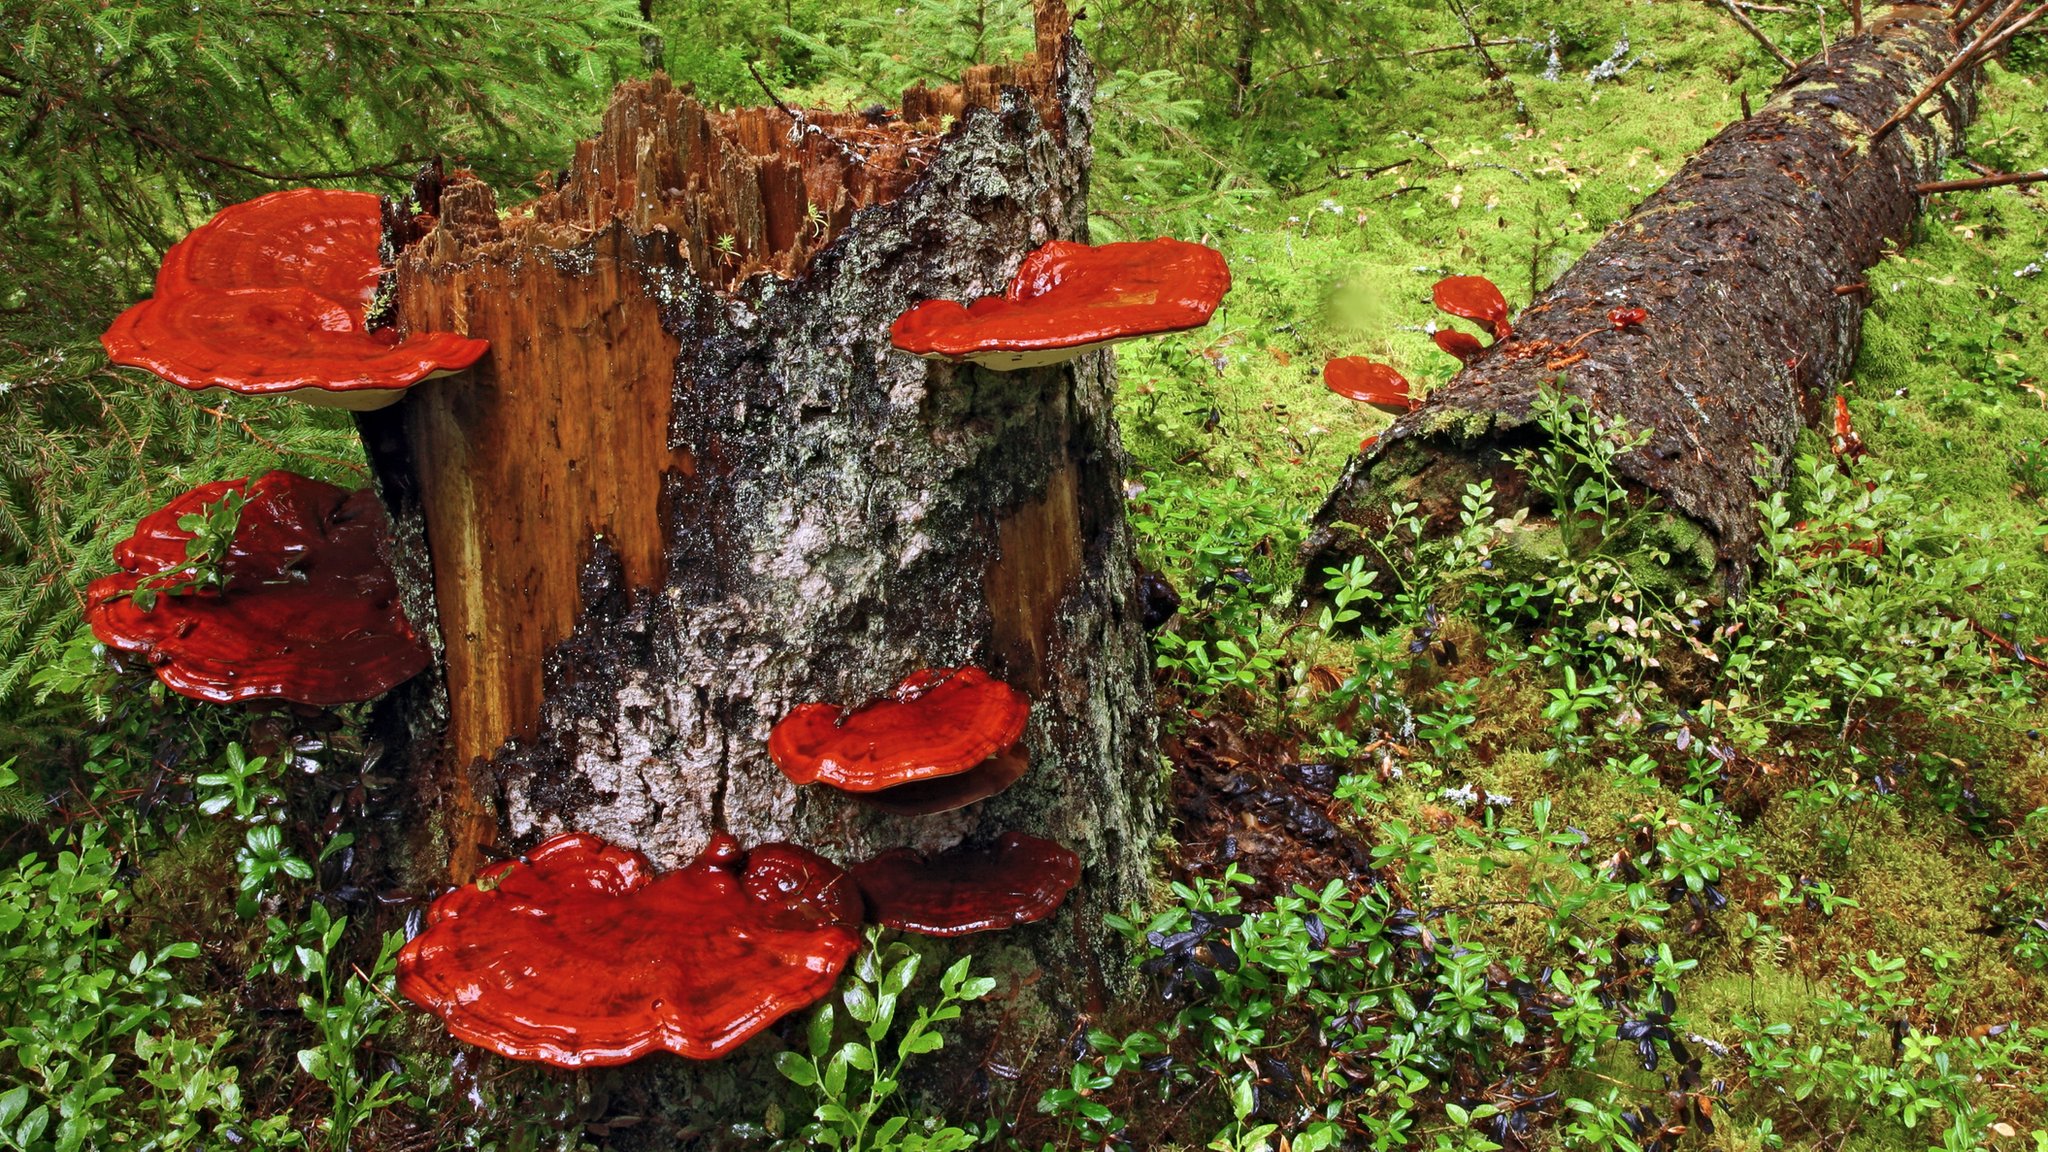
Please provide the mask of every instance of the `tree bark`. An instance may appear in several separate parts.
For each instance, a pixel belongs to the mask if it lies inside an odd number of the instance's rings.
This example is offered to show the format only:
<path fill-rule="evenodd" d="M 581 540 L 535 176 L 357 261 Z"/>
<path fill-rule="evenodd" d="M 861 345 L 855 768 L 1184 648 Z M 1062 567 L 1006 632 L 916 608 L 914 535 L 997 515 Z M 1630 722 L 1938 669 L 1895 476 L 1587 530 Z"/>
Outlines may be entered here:
<path fill-rule="evenodd" d="M 1366 542 L 1386 531 L 1389 501 L 1416 501 L 1435 527 L 1454 529 L 1465 485 L 1491 478 L 1503 513 L 1522 507 L 1543 513 L 1508 457 L 1537 441 L 1531 405 L 1545 385 L 1580 399 L 1594 412 L 1653 435 L 1620 463 L 1624 480 L 1677 515 L 1670 536 L 1692 577 L 1741 586 L 1760 539 L 1757 484 L 1782 480 L 1800 428 L 1818 420 L 1857 350 L 1865 291 L 1853 288 L 1890 242 L 1902 241 L 1919 208 L 1914 185 L 1935 178 L 1970 117 L 1972 68 L 1873 149 L 1869 134 L 1944 67 L 1959 46 L 1939 8 L 1900 4 L 1874 14 L 1863 35 L 1842 41 L 1788 73 L 1764 109 L 1727 127 L 1519 315 L 1514 332 L 1395 423 L 1350 464 L 1314 520 L 1303 553 L 1311 589 L 1324 569 L 1373 552 Z M 1618 328 L 1607 314 L 1620 307 L 1642 307 L 1649 314 L 1641 324 Z"/>
<path fill-rule="evenodd" d="M 1058 0 L 1039 0 L 1037 54 L 1018 65 L 973 68 L 960 88 L 909 90 L 896 117 L 764 109 L 712 112 L 661 78 L 620 87 L 598 133 L 545 195 L 502 215 L 489 188 L 458 176 L 426 194 L 425 213 L 394 222 L 399 329 L 459 331 L 492 341 L 475 371 L 429 384 L 361 424 L 396 524 L 413 619 L 438 632 L 437 675 L 396 698 L 379 718 L 409 789 L 415 884 L 446 883 L 565 829 L 593 832 L 671 867 L 688 862 L 720 828 L 748 844 L 790 839 L 846 863 L 904 843 L 927 852 L 1013 828 L 1058 840 L 1083 856 L 1084 883 L 1057 920 L 992 939 L 1070 977 L 1042 984 L 1045 999 L 1074 1009 L 1100 988 L 1101 914 L 1142 897 L 1160 811 L 1146 641 L 1139 626 L 1109 354 L 1009 374 L 926 362 L 890 348 L 889 323 L 919 299 L 997 294 L 1031 248 L 1085 235 L 1093 73 Z M 1005 793 L 955 813 L 909 818 L 885 814 L 820 787 L 794 787 L 764 752 L 770 726 L 801 701 L 865 702 L 920 667 L 979 664 L 1031 696 L 1030 773 Z"/>

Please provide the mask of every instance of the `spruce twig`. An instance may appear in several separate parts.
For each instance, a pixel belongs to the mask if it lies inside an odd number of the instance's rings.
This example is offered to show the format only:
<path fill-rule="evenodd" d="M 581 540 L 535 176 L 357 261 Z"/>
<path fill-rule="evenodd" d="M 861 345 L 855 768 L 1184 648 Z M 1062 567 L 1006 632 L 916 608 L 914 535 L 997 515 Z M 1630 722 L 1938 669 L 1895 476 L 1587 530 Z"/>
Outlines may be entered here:
<path fill-rule="evenodd" d="M 1722 7 L 1761 45 L 1789 71 L 1796 67 L 1796 62 L 1783 52 L 1742 10 L 1733 0 L 1718 0 Z"/>

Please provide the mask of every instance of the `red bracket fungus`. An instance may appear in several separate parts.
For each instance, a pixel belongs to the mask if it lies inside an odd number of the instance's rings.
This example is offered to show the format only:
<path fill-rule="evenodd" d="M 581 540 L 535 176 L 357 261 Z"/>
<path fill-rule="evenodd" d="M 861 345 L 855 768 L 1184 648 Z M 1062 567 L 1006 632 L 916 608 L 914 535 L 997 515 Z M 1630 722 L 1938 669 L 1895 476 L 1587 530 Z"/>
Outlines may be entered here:
<path fill-rule="evenodd" d="M 1203 245 L 1162 238 L 1097 246 L 1068 241 L 1052 241 L 1027 256 L 1003 296 L 981 298 L 965 306 L 949 300 L 927 300 L 902 313 L 891 326 L 891 342 L 898 348 L 930 359 L 973 363 L 1003 371 L 1056 364 L 1119 341 L 1199 327 L 1207 323 L 1232 281 L 1222 254 Z"/>
<path fill-rule="evenodd" d="M 1024 773 L 1029 761 L 1018 745 L 1029 717 L 1030 699 L 976 666 L 920 670 L 903 679 L 890 696 L 850 711 L 838 705 L 815 703 L 800 704 L 773 727 L 768 743 L 769 756 L 797 784 L 823 783 L 897 812 L 916 814 L 960 807 L 1005 789 Z"/>
<path fill-rule="evenodd" d="M 362 410 L 387 406 L 420 380 L 465 369 L 485 353 L 488 343 L 452 333 L 425 333 L 400 341 L 392 330 L 370 328 L 365 320 L 382 272 L 380 198 L 370 193 L 304 188 L 276 192 L 224 209 L 168 250 L 157 274 L 154 295 L 125 310 L 101 337 L 110 361 L 141 368 L 188 389 L 225 388 L 242 395 L 289 395 L 316 404 Z"/>
<path fill-rule="evenodd" d="M 188 697 L 222 704 L 267 697 L 323 707 L 369 700 L 422 672 L 432 656 L 412 629 L 399 604 L 397 586 L 381 552 L 389 525 L 374 492 L 349 491 L 293 473 L 275 470 L 256 479 L 219 481 L 189 491 L 140 521 L 131 537 L 115 547 L 115 560 L 125 571 L 93 581 L 87 591 L 86 616 L 96 637 L 112 649 L 143 656 L 166 686 Z M 134 594 L 186 569 L 190 532 L 178 526 L 180 518 L 200 511 L 232 491 L 247 497 L 229 551 L 221 563 L 223 587 L 156 596 L 150 609 L 140 607 Z"/>
<path fill-rule="evenodd" d="M 1453 356 L 1463 365 L 1471 365 L 1486 349 L 1475 336 L 1460 330 L 1448 328 L 1438 328 L 1431 333 L 1432 340 L 1441 350 Z"/>
<path fill-rule="evenodd" d="M 891 928 L 939 937 L 950 937 L 1004 929 L 1050 917 L 1080 878 L 1079 856 L 1057 843 L 1017 832 L 1005 832 L 992 847 L 958 847 L 927 860 L 909 849 L 893 849 L 849 870 L 867 903 L 869 919 Z"/>
<path fill-rule="evenodd" d="M 772 843 L 745 853 L 723 832 L 686 868 L 657 876 L 645 857 L 582 832 L 552 838 L 518 861 L 502 863 L 435 902 L 427 926 L 397 956 L 398 984 L 403 995 L 440 1017 L 455 1037 L 508 1056 L 571 1068 L 618 1065 L 660 1049 L 697 1059 L 714 1058 L 732 1050 L 782 1016 L 827 995 L 859 941 L 860 900 L 844 871 L 798 846 Z"/>
<path fill-rule="evenodd" d="M 922 780 L 870 792 L 848 793 L 864 804 L 898 815 L 909 816 L 931 814 L 955 810 L 1003 792 L 1016 783 L 1030 768 L 1029 752 L 1019 742 L 959 774 Z"/>
<path fill-rule="evenodd" d="M 1512 335 L 1507 302 L 1498 287 L 1487 278 L 1480 276 L 1453 276 L 1442 279 L 1434 285 L 1432 295 L 1436 307 L 1445 313 L 1484 324 L 1492 334 L 1496 342 L 1508 339 Z"/>
<path fill-rule="evenodd" d="M 1362 357 L 1353 356 L 1332 359 L 1325 365 L 1324 378 L 1329 390 L 1348 399 L 1366 404 L 1391 415 L 1400 415 L 1412 407 L 1409 382 L 1393 367 Z"/>

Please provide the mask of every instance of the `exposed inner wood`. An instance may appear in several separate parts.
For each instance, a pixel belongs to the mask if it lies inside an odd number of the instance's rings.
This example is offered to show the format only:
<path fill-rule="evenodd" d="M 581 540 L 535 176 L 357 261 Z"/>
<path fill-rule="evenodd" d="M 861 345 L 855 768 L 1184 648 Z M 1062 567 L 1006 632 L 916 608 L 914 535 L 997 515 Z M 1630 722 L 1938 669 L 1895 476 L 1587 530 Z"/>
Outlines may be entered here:
<path fill-rule="evenodd" d="M 583 141 L 553 190 L 502 215 L 489 188 L 458 175 L 438 190 L 432 213 L 401 224 L 396 317 L 400 331 L 455 331 L 491 340 L 492 350 L 476 370 L 418 389 L 401 409 L 434 570 L 449 713 L 441 758 L 455 815 L 453 876 L 466 878 L 493 837 L 491 807 L 475 774 L 510 738 L 531 739 L 539 726 L 548 654 L 570 635 L 583 608 L 578 579 L 600 538 L 619 558 L 628 585 L 642 591 L 663 587 L 664 478 L 691 475 L 698 461 L 670 441 L 680 345 L 663 327 L 663 311 L 698 284 L 728 292 L 758 273 L 797 279 L 863 207 L 893 201 L 924 171 L 952 122 L 971 108 L 1001 108 L 1005 89 L 1022 89 L 1050 125 L 1061 124 L 1060 63 L 1071 20 L 1060 0 L 1035 0 L 1037 53 L 1018 64 L 974 67 L 957 87 L 910 89 L 891 115 L 706 107 L 662 77 L 620 85 L 594 139 Z M 1018 590 L 1031 617 L 1051 619 L 1034 582 Z M 1021 642 L 1042 659 L 1045 638 Z"/>
<path fill-rule="evenodd" d="M 403 312 L 409 324 L 457 329 L 492 341 L 491 354 L 474 370 L 415 396 L 404 412 L 409 442 L 428 447 L 416 457 L 431 553 L 451 704 L 447 744 L 457 766 L 488 757 L 508 736 L 531 727 L 541 704 L 544 653 L 570 631 L 579 607 L 577 580 L 592 539 L 604 537 L 637 587 L 658 587 L 662 574 L 661 490 L 665 471 L 687 467 L 667 447 L 677 340 L 664 331 L 656 303 L 641 286 L 630 235 L 615 225 L 592 239 L 588 261 L 567 268 L 545 259 L 481 262 L 408 281 Z M 489 197 L 478 184 L 448 194 Z"/>
<path fill-rule="evenodd" d="M 1049 478 L 1043 498 L 1022 505 L 999 523 L 997 536 L 1000 553 L 988 565 L 984 584 L 994 626 L 993 648 L 1002 656 L 1009 683 L 1030 695 L 1040 692 L 1045 684 L 1048 650 L 1056 631 L 1059 604 L 1081 573 L 1083 541 L 1074 462 L 1069 461 Z"/>

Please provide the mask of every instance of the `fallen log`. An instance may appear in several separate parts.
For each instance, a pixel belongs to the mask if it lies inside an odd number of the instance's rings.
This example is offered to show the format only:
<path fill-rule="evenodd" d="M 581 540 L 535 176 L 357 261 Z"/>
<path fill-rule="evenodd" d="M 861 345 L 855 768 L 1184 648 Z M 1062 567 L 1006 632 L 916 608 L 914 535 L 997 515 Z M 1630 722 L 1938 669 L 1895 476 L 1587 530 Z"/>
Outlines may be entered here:
<path fill-rule="evenodd" d="M 1960 46 L 1940 8 L 1898 4 L 1871 15 L 1864 35 L 1838 42 L 1788 73 L 1764 108 L 1724 129 L 1519 315 L 1512 337 L 1491 347 L 1353 458 L 1315 518 L 1303 550 L 1309 588 L 1320 588 L 1322 571 L 1361 555 L 1378 564 L 1369 542 L 1387 530 L 1389 501 L 1413 501 L 1438 529 L 1454 527 L 1466 484 L 1491 479 L 1502 511 L 1545 512 L 1510 458 L 1538 441 L 1531 405 L 1546 386 L 1584 401 L 1591 412 L 1652 435 L 1619 463 L 1622 480 L 1667 511 L 1675 562 L 1694 568 L 1690 577 L 1740 587 L 1760 539 L 1755 478 L 1782 479 L 1800 429 L 1818 422 L 1858 348 L 1864 293 L 1837 290 L 1860 281 L 1888 244 L 1903 239 L 1918 210 L 1917 185 L 1934 180 L 1969 120 L 1975 68 L 1962 70 L 1940 94 L 1872 147 L 1870 134 L 1948 64 Z M 1648 314 L 1639 324 L 1615 324 L 1609 312 L 1639 307 Z"/>

